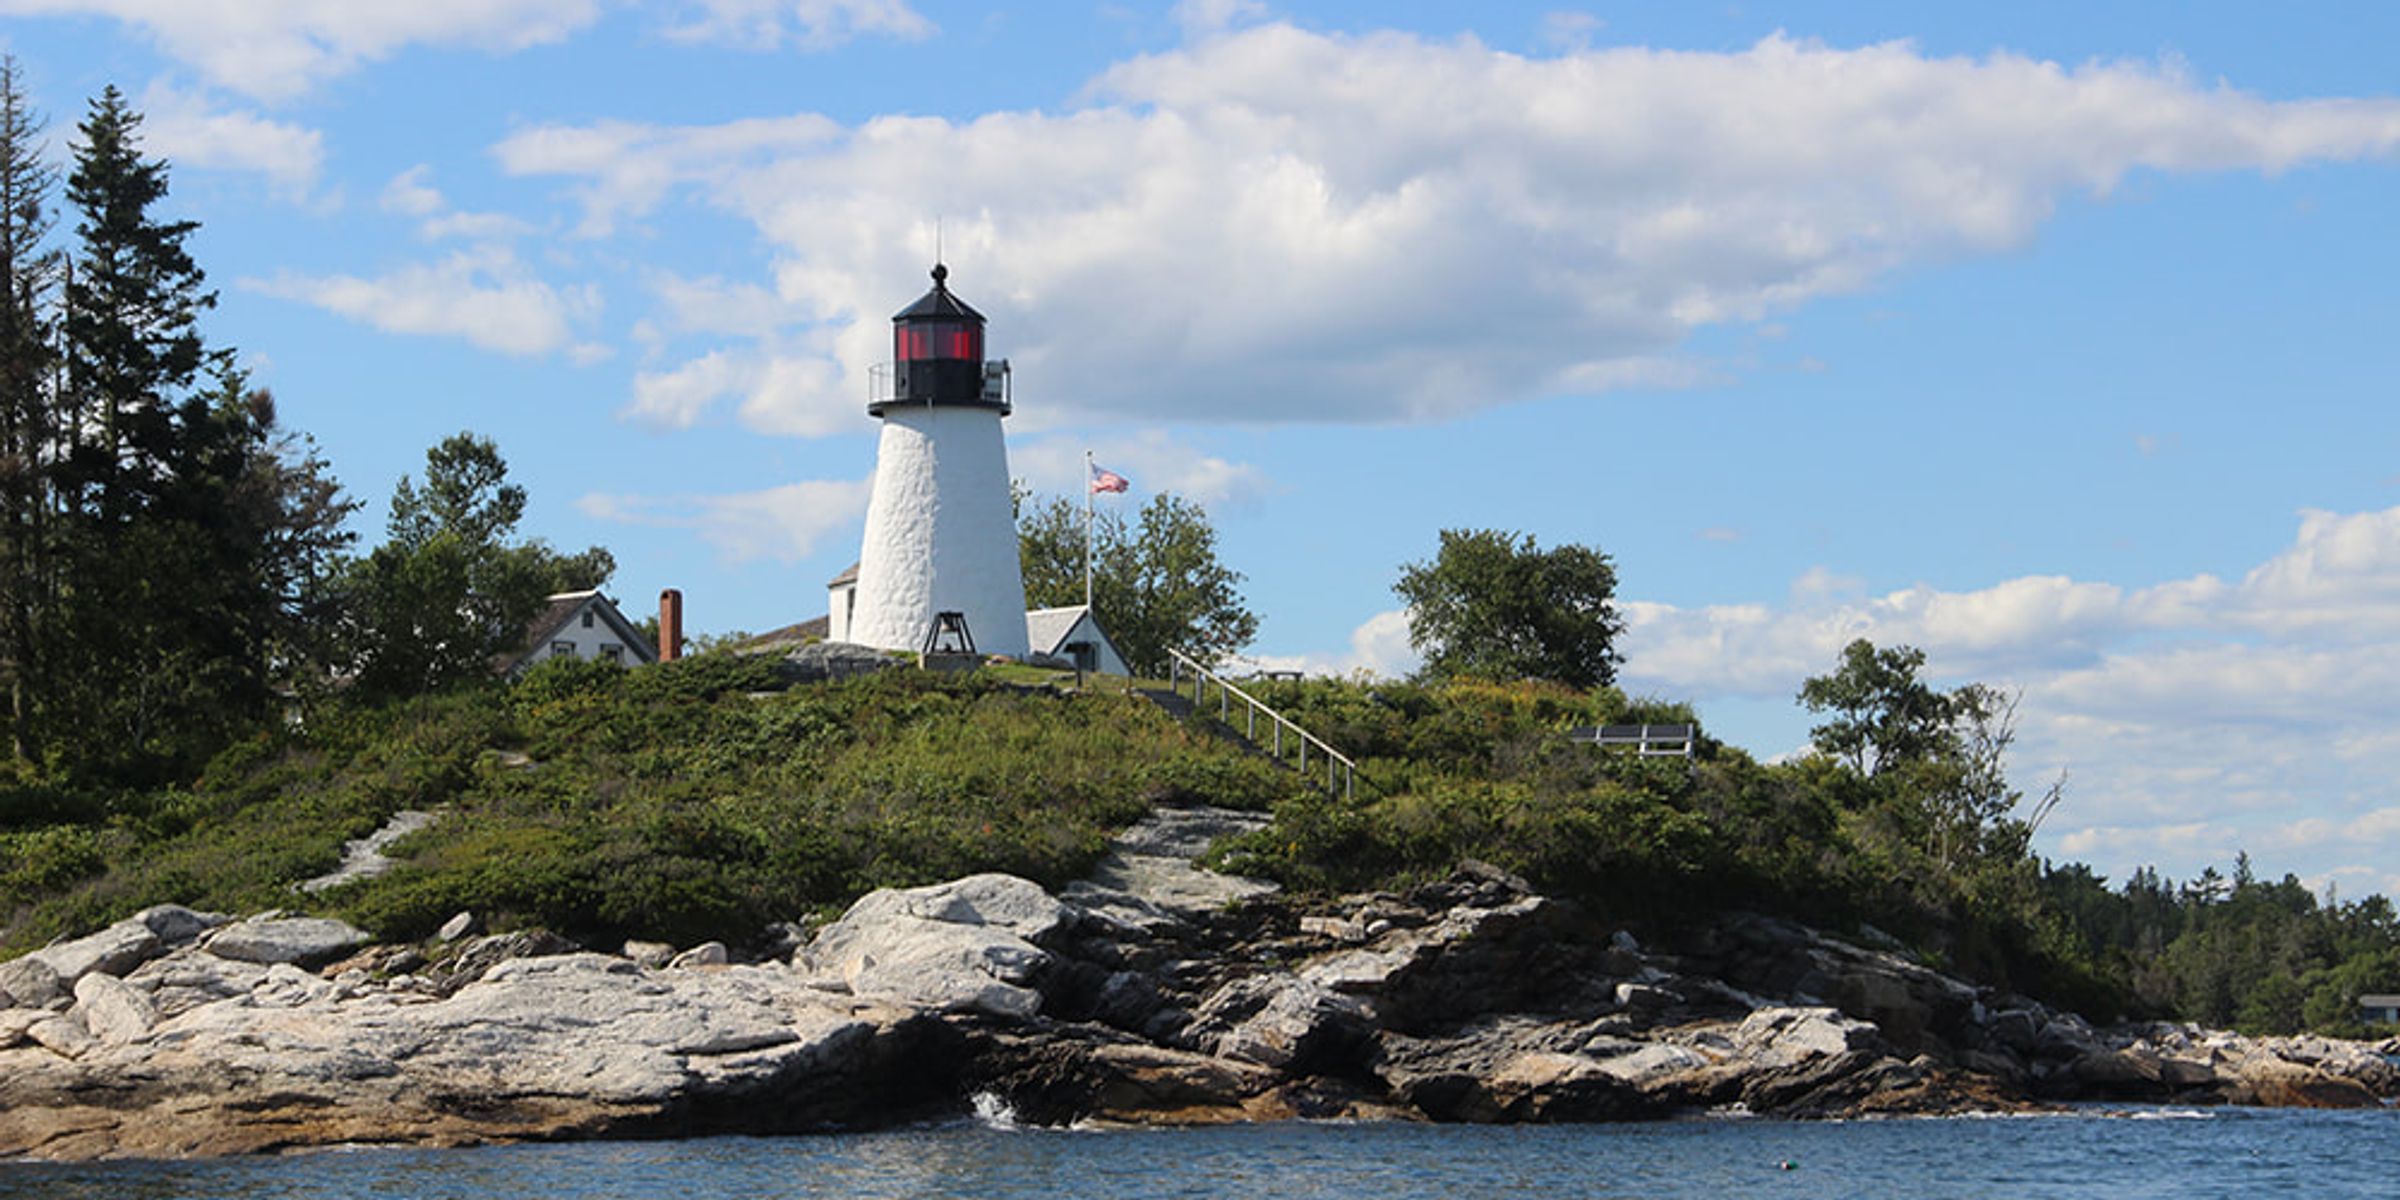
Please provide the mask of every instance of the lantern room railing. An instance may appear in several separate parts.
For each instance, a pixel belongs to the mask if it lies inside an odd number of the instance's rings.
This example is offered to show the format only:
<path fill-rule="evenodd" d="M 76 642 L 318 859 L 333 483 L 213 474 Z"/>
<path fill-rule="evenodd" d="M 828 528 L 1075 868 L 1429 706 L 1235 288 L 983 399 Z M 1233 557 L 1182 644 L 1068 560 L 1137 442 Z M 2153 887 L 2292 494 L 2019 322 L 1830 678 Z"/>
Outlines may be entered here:
<path fill-rule="evenodd" d="M 980 388 L 976 395 L 947 397 L 937 400 L 927 397 L 921 387 L 904 387 L 904 381 L 909 381 L 908 369 L 947 366 L 956 360 L 936 360 L 904 362 L 882 362 L 871 365 L 869 375 L 869 412 L 878 415 L 884 407 L 905 404 L 940 404 L 994 409 L 1004 416 L 1014 411 L 1010 368 L 1006 359 L 981 363 Z"/>

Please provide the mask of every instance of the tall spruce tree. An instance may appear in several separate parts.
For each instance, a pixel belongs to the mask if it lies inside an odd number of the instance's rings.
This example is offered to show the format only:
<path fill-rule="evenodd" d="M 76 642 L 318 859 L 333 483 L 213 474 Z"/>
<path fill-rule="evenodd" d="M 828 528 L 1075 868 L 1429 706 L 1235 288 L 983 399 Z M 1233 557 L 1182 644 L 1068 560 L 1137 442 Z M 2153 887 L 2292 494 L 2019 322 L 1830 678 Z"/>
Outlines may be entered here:
<path fill-rule="evenodd" d="M 167 165 L 142 155 L 138 116 L 112 87 L 91 105 L 66 185 L 78 237 L 66 286 L 64 419 L 70 424 L 56 531 L 60 601 L 45 644 L 55 691 L 48 723 L 52 753 L 75 772 L 132 778 L 187 767 L 272 711 L 278 683 L 306 658 L 307 611 L 320 600 L 349 506 L 311 451 L 279 430 L 270 398 L 250 388 L 228 352 L 206 349 L 197 320 L 215 301 L 186 245 L 197 223 L 164 219 L 155 211 L 168 192 Z"/>
<path fill-rule="evenodd" d="M 53 299 L 61 268 L 61 256 L 46 244 L 55 220 L 49 210 L 58 175 L 42 154 L 43 122 L 26 101 L 16 59 L 0 56 L 0 669 L 5 671 L 11 758 L 22 765 L 29 757 L 40 673 L 38 623 L 49 588 L 45 545 L 51 496 L 49 481 L 59 429 L 53 416 L 55 369 Z"/>
<path fill-rule="evenodd" d="M 155 210 L 167 194 L 167 164 L 141 154 L 138 116 L 113 87 L 92 103 L 64 190 L 76 227 L 71 257 L 49 246 L 58 176 L 40 147 L 41 123 L 25 102 L 15 62 L 0 58 L 0 671 L 16 773 L 44 769 L 71 782 L 137 781 L 190 766 L 275 711 L 279 696 L 307 677 L 322 679 L 334 624 L 332 573 L 351 536 L 340 528 L 353 508 L 307 439 L 280 428 L 271 396 L 250 386 L 229 352 L 206 349 L 198 315 L 215 303 L 186 244 L 197 223 L 162 219 Z"/>
<path fill-rule="evenodd" d="M 216 302 L 185 245 L 197 222 L 161 220 L 153 209 L 168 193 L 167 163 L 142 157 L 138 136 L 141 119 L 112 85 L 91 106 L 67 183 L 67 198 L 79 217 L 74 270 L 67 287 L 66 335 L 73 390 L 86 426 L 78 459 L 88 502 L 101 517 L 122 519 L 155 496 L 155 486 L 182 464 L 182 435 L 202 421 L 206 402 L 191 391 L 207 357 L 196 319 Z"/>

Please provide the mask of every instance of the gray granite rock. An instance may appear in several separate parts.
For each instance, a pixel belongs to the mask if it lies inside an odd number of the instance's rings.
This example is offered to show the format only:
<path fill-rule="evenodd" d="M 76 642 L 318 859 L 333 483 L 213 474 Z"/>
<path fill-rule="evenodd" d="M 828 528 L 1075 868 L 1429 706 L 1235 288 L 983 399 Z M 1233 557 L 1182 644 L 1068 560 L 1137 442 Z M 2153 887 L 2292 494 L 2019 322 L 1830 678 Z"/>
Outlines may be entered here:
<path fill-rule="evenodd" d="M 858 900 L 842 917 L 819 932 L 801 958 L 813 978 L 858 994 L 936 1010 L 973 1010 L 1010 1018 L 1031 1017 L 1042 1005 L 1034 980 L 1051 956 L 1037 944 L 1079 920 L 1079 913 L 1028 881 L 1007 875 L 983 874 L 925 888 L 880 890 Z"/>
<path fill-rule="evenodd" d="M 28 955 L 0 964 L 0 1006 L 13 1005 L 29 1009 L 39 1008 L 68 993 L 68 986 L 43 958 L 33 955 Z"/>
<path fill-rule="evenodd" d="M 85 975 L 95 972 L 121 977 L 165 950 L 165 942 L 140 918 L 129 918 L 88 936 L 48 946 L 27 956 L 38 960 L 55 974 L 62 985 L 70 986 Z"/>
<path fill-rule="evenodd" d="M 386 873 L 397 863 L 383 852 L 394 843 L 431 825 L 436 818 L 436 813 L 408 810 L 396 813 L 380 828 L 364 837 L 351 840 L 345 844 L 342 861 L 334 871 L 300 883 L 297 890 L 313 894 Z"/>
<path fill-rule="evenodd" d="M 248 998 L 266 979 L 267 968 L 263 965 L 216 957 L 207 953 L 179 952 L 153 961 L 127 976 L 128 983 L 146 992 L 161 1018 L 176 1016 L 195 1008 L 220 1001 Z"/>
<path fill-rule="evenodd" d="M 709 941 L 701 943 L 673 956 L 667 965 L 671 968 L 680 969 L 727 965 L 730 961 L 729 951 L 723 942 Z"/>
<path fill-rule="evenodd" d="M 158 1019 L 158 1012 L 150 998 L 123 980 L 95 972 L 78 980 L 75 986 L 75 1012 L 88 1032 L 102 1044 L 117 1044 L 134 1041 L 147 1035 Z"/>
<path fill-rule="evenodd" d="M 177 947 L 189 944 L 204 932 L 227 923 L 232 919 L 225 914 L 201 912 L 179 905 L 165 904 L 150 907 L 136 913 L 132 919 L 145 925 L 168 947 Z"/>
<path fill-rule="evenodd" d="M 1367 1007 L 1354 997 L 1339 994 L 1319 983 L 1281 970 L 1237 979 L 1217 989 L 1197 1009 L 1184 1037 L 1192 1047 L 1213 1055 L 1280 1069 L 1320 1071 L 1346 1065 L 1349 1054 L 1373 1033 Z"/>
<path fill-rule="evenodd" d="M 640 966 L 653 969 L 666 967 L 676 956 L 675 948 L 665 943 L 629 940 L 623 944 L 621 955 Z"/>
<path fill-rule="evenodd" d="M 217 928 L 202 944 L 206 950 L 217 957 L 259 964 L 322 964 L 340 957 L 371 941 L 368 934 L 336 919 L 303 917 L 253 917 Z"/>
<path fill-rule="evenodd" d="M 1266 815 L 1201 805 L 1161 806 L 1116 837 L 1087 880 L 1077 881 L 1061 892 L 1064 899 L 1133 927 L 1156 930 L 1184 924 L 1187 918 L 1212 913 L 1246 900 L 1271 894 L 1278 889 L 1272 882 L 1202 870 L 1195 863 L 1221 837 L 1254 830 L 1267 824 Z"/>
<path fill-rule="evenodd" d="M 802 646 L 785 655 L 778 666 L 778 674 L 794 683 L 807 683 L 849 678 L 888 669 L 905 661 L 900 655 L 858 644 L 837 642 L 819 642 Z"/>
<path fill-rule="evenodd" d="M 27 1037 L 52 1054 L 69 1059 L 79 1058 L 98 1044 L 79 1016 L 69 1013 L 48 1015 L 30 1025 L 25 1032 Z"/>
<path fill-rule="evenodd" d="M 45 1009 L 33 1008 L 0 1008 L 0 1050 L 8 1049 L 24 1042 L 28 1031 L 35 1023 L 52 1018 L 54 1014 Z"/>

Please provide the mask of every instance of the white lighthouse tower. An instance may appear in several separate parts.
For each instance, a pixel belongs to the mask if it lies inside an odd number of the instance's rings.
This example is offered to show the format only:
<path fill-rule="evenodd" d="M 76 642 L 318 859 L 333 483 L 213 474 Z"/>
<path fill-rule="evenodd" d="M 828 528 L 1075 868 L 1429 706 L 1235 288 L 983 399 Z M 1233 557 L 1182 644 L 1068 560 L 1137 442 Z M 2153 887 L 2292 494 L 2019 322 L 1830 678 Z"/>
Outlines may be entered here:
<path fill-rule="evenodd" d="M 847 635 L 849 641 L 890 650 L 925 650 L 938 625 L 962 618 L 978 652 L 1023 657 L 1028 651 L 1027 619 L 1001 420 L 1012 411 L 1007 363 L 984 361 L 984 317 L 946 290 L 947 267 L 935 265 L 933 290 L 894 317 L 894 361 L 874 369 L 868 412 L 883 423 Z"/>

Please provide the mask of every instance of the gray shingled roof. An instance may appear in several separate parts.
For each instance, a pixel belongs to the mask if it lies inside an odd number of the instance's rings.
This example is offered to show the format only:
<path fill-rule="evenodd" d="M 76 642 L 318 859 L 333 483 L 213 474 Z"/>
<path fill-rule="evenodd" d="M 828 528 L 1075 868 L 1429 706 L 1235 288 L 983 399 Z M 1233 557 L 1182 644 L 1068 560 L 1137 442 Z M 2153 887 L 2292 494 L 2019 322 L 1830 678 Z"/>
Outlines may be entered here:
<path fill-rule="evenodd" d="M 644 663 L 656 662 L 656 649 L 605 595 L 594 589 L 550 595 L 547 605 L 528 625 L 519 649 L 495 662 L 494 671 L 502 674 L 515 670 L 530 655 L 550 641 L 553 635 L 577 617 L 587 604 L 597 601 L 594 610 L 623 641 L 631 655 Z"/>

